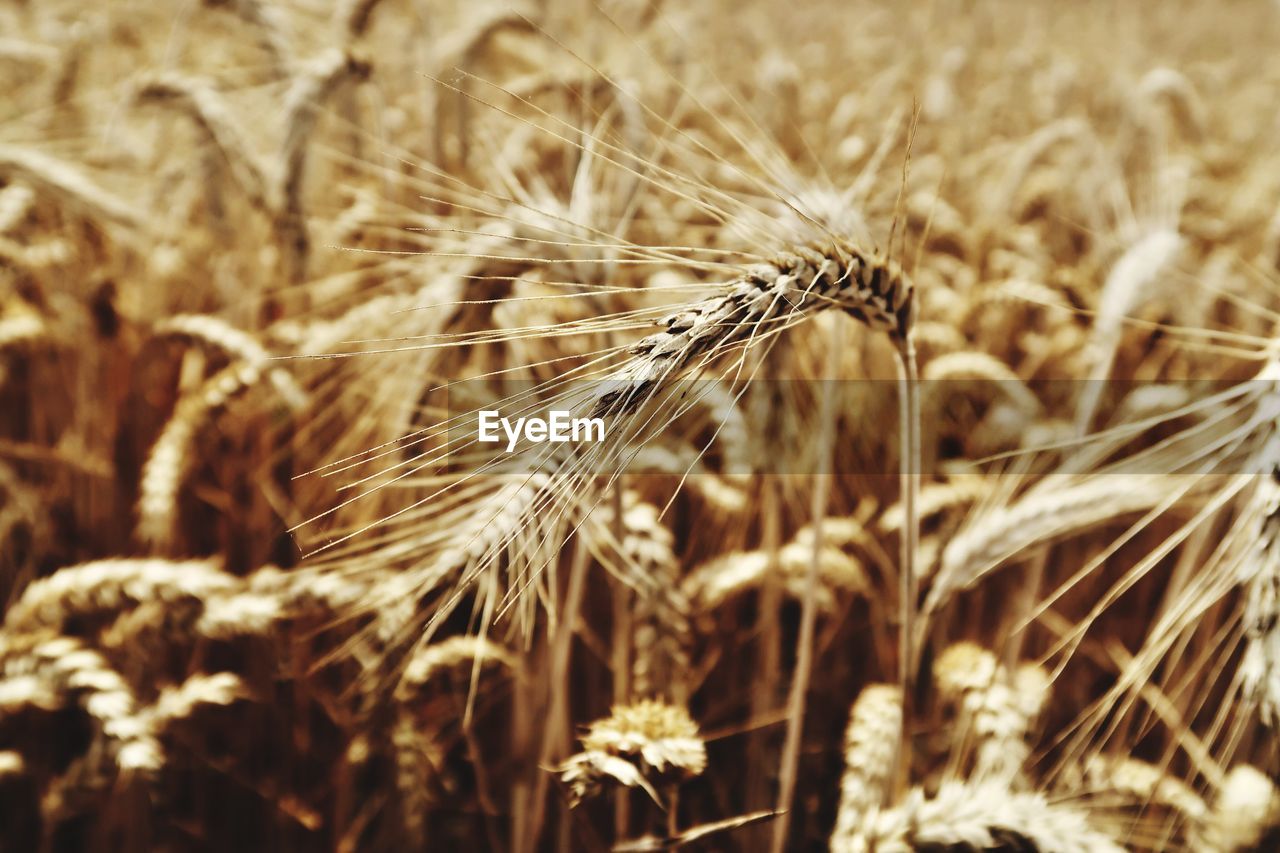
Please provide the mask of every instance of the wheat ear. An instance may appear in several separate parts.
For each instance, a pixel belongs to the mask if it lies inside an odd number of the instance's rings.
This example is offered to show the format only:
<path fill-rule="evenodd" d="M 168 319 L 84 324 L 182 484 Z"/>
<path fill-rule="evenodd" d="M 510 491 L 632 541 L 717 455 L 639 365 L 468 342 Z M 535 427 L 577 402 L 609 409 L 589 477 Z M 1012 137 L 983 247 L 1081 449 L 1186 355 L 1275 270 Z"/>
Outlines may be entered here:
<path fill-rule="evenodd" d="M 950 647 L 939 656 L 934 666 L 935 680 L 941 696 L 958 703 L 977 743 L 972 779 L 979 781 L 995 781 L 1011 786 L 1021 782 L 1023 766 L 1031 752 L 1026 740 L 1031 724 L 1043 708 L 1049 693 L 1048 674 L 1038 666 L 1027 665 L 1012 673 L 989 651 L 970 643 L 959 643 Z"/>
<path fill-rule="evenodd" d="M 143 710 L 142 714 L 149 719 L 152 726 L 157 732 L 163 732 L 176 723 L 189 718 L 201 707 L 212 705 L 225 706 L 249 695 L 248 690 L 238 675 L 227 672 L 212 674 L 199 674 L 191 676 L 179 685 L 167 686 L 161 690 L 155 702 Z"/>
<path fill-rule="evenodd" d="M 865 826 L 866 817 L 878 810 L 890 789 L 895 770 L 896 744 L 902 725 L 902 695 L 897 685 L 873 684 L 863 688 L 851 709 L 844 742 L 845 767 L 841 781 L 841 793 L 835 828 L 830 840 L 830 850 L 834 853 L 848 853 L 866 849 Z"/>
<path fill-rule="evenodd" d="M 583 751 L 569 758 L 559 769 L 562 781 L 569 787 L 571 804 L 576 805 L 585 798 L 599 793 L 603 782 L 607 780 L 629 787 L 640 787 L 659 802 L 658 788 L 665 784 L 699 775 L 706 769 L 707 759 L 705 744 L 696 725 L 684 707 L 653 700 L 643 700 L 632 705 L 614 706 L 611 716 L 593 722 L 582 739 Z"/>
<path fill-rule="evenodd" d="M 1163 475 L 1150 474 L 1110 475 L 1102 474 L 1068 485 L 1050 482 L 1032 490 L 1010 505 L 979 516 L 950 540 L 943 552 L 941 566 L 924 604 L 926 612 L 936 612 L 955 592 L 972 587 L 998 565 L 1033 546 L 1078 533 L 1095 525 L 1109 522 L 1124 514 L 1149 511 L 1170 498 L 1170 479 Z"/>
<path fill-rule="evenodd" d="M 284 15 L 285 5 L 265 0 L 202 0 L 207 7 L 226 9 L 246 23 L 255 28 L 259 35 L 259 42 L 272 57 L 278 76 L 284 76 L 293 61 L 293 52 L 287 19 Z"/>
<path fill-rule="evenodd" d="M 256 384 L 261 375 L 257 365 L 236 362 L 205 381 L 197 391 L 181 398 L 144 463 L 139 488 L 138 519 L 135 531 L 138 540 L 162 551 L 170 549 L 174 543 L 178 493 L 195 456 L 193 444 L 198 432 L 215 412 L 224 407 L 234 397 Z"/>
<path fill-rule="evenodd" d="M 139 81 L 135 94 L 137 102 L 170 105 L 189 116 L 207 143 L 220 158 L 236 186 L 256 209 L 268 211 L 267 184 L 264 172 L 217 90 L 206 82 L 170 73 L 151 75 Z"/>
<path fill-rule="evenodd" d="M 771 570 L 779 571 L 786 593 L 797 599 L 803 598 L 806 575 L 813 552 L 812 540 L 798 536 L 774 553 L 766 550 L 732 553 L 714 558 L 694 568 L 681 583 L 684 594 L 694 604 L 697 612 L 712 612 L 734 597 L 764 584 Z M 838 548 L 824 543 L 819 556 L 818 576 L 821 583 L 816 593 L 820 609 L 828 609 L 834 604 L 832 591 L 866 592 L 871 586 L 861 563 Z"/>
<path fill-rule="evenodd" d="M 679 702 L 685 699 L 681 678 L 689 671 L 689 646 L 691 642 L 690 603 L 681 588 L 679 562 L 672 549 L 674 537 L 661 522 L 658 507 L 642 500 L 632 491 L 623 495 L 619 548 L 623 563 L 620 568 L 628 585 L 637 591 L 632 638 L 635 653 L 631 672 L 633 692 L 641 698 L 664 697 Z"/>
<path fill-rule="evenodd" d="M 1280 825 L 1280 791 L 1270 777 L 1253 766 L 1241 764 L 1231 768 L 1215 796 L 1199 842 L 1203 849 L 1221 853 L 1233 853 L 1257 849 L 1267 833 Z"/>
<path fill-rule="evenodd" d="M 1240 671 L 1245 693 L 1258 703 L 1263 720 L 1274 727 L 1280 719 L 1280 467 L 1258 475 L 1253 501 L 1261 517 L 1257 534 L 1244 558 L 1241 568 L 1245 583 L 1245 621 L 1246 647 Z M 1280 439 L 1269 437 L 1265 445 L 1269 448 L 1280 444 Z"/>
<path fill-rule="evenodd" d="M 140 213 L 131 206 L 100 187 L 76 167 L 55 158 L 30 149 L 11 146 L 0 146 L 0 175 L 11 181 L 21 181 L 89 219 L 102 221 L 132 229 L 140 228 L 144 221 Z"/>
<path fill-rule="evenodd" d="M 44 320 L 34 311 L 23 308 L 7 310 L 0 318 L 0 353 L 9 348 L 16 349 L 27 346 L 46 337 L 48 330 Z"/>
<path fill-rule="evenodd" d="M 1085 777 L 1090 791 L 1111 793 L 1144 805 L 1151 803 L 1164 805 L 1174 809 L 1194 826 L 1200 825 L 1210 813 L 1203 798 L 1184 782 L 1154 765 L 1126 756 L 1109 757 L 1099 755 L 1087 760 L 1085 767 Z"/>
<path fill-rule="evenodd" d="M 1086 433 L 1092 423 L 1121 340 L 1127 315 L 1151 295 L 1152 288 L 1166 275 L 1185 245 L 1185 241 L 1175 230 L 1161 229 L 1147 235 L 1133 244 L 1116 263 L 1103 286 L 1088 347 L 1091 366 L 1077 409 L 1076 427 L 1081 434 Z"/>
<path fill-rule="evenodd" d="M 147 716 L 139 711 L 132 689 L 100 654 L 71 637 L 57 637 L 37 633 L 11 642 L 0 636 L 0 709 L 7 711 L 27 704 L 58 710 L 72 697 L 96 723 L 118 767 L 125 772 L 158 770 L 163 764 L 163 753 Z"/>
<path fill-rule="evenodd" d="M 907 336 L 914 318 L 911 283 L 893 262 L 867 254 L 848 243 L 839 242 L 826 247 L 801 248 L 778 255 L 771 264 L 758 265 L 724 286 L 726 293 L 685 306 L 661 321 L 667 328 L 632 345 L 630 359 L 609 375 L 595 402 L 594 414 L 619 415 L 634 412 L 654 397 L 664 385 L 700 363 L 706 363 L 735 345 L 748 345 L 753 339 L 771 333 L 807 315 L 829 308 L 839 308 L 870 327 L 900 339 Z"/>
<path fill-rule="evenodd" d="M 1041 853 L 1123 853 L 1124 848 L 1089 823 L 1085 813 L 1064 804 L 1051 803 L 1042 794 L 1010 791 L 999 783 L 970 784 L 946 780 L 931 798 L 918 788 L 912 790 L 902 805 L 870 818 L 870 845 L 862 849 L 879 853 L 907 853 L 924 848 L 953 847 L 976 850 L 993 849 L 1008 841 L 1020 842 Z"/>
<path fill-rule="evenodd" d="M 29 185 L 21 181 L 8 184 L 0 192 L 0 235 L 6 234 L 19 226 L 34 206 L 35 194 Z"/>
<path fill-rule="evenodd" d="M 31 633 L 43 629 L 58 631 L 72 618 L 115 612 L 136 604 L 155 601 L 172 602 L 184 598 L 206 599 L 238 588 L 238 579 L 221 571 L 215 560 L 109 559 L 66 567 L 28 585 L 18 600 L 8 609 L 3 623 L 5 631 L 15 634 Z"/>
<path fill-rule="evenodd" d="M 14 750 L 0 750 L 0 781 L 21 776 L 26 772 L 25 761 L 20 753 Z"/>
<path fill-rule="evenodd" d="M 296 412 L 308 405 L 308 396 L 289 372 L 278 366 L 271 355 L 254 336 L 215 316 L 204 314 L 178 314 L 164 319 L 154 326 L 152 333 L 154 337 L 175 336 L 187 339 L 213 349 L 233 360 L 241 361 L 264 373 L 286 404 Z"/>

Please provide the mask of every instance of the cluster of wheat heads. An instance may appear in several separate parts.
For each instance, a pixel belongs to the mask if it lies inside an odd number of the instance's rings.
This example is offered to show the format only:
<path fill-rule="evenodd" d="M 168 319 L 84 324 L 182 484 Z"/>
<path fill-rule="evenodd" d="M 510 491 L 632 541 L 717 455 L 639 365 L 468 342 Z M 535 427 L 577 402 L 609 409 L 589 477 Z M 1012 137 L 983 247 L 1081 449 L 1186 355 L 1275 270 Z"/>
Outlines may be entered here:
<path fill-rule="evenodd" d="M 210 0 L 182 3 L 31 3 L 0 6 L 0 849 L 7 850 L 1038 850 L 1272 850 L 1280 838 L 1280 435 L 1280 151 L 1274 146 L 1280 16 L 1272 3 L 908 3 L 730 3 Z M 475 440 L 478 411 L 529 414 L 555 406 L 607 419 L 607 441 L 509 453 Z"/>

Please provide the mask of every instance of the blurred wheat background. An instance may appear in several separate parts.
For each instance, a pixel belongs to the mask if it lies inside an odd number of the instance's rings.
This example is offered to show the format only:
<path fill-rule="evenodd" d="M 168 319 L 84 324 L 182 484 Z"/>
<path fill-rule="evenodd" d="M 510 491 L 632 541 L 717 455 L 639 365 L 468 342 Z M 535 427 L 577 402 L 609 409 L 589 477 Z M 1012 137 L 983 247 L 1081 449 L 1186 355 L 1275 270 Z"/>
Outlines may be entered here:
<path fill-rule="evenodd" d="M 525 5 L 443 0 L 120 0 L 99 4 L 11 0 L 0 5 L 0 845 L 7 851 L 402 850 L 1266 851 L 1280 849 L 1280 433 L 1280 60 L 1280 8 L 1264 2 L 966 2 L 533 0 Z M 558 404 L 607 417 L 610 437 L 595 447 L 536 446 L 514 456 L 473 442 L 475 411 Z"/>

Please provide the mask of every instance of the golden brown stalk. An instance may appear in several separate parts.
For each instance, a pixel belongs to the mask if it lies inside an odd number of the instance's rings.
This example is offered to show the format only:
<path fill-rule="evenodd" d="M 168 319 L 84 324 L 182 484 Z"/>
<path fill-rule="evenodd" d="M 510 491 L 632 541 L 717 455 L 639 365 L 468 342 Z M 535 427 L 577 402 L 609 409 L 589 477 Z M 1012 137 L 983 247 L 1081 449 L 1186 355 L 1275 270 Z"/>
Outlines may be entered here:
<path fill-rule="evenodd" d="M 827 382 L 823 387 L 818 443 L 820 455 L 810 498 L 810 552 L 801 607 L 801 619 L 796 644 L 796 661 L 787 700 L 787 724 L 781 756 L 778 791 L 775 808 L 779 815 L 773 826 L 772 851 L 780 853 L 787 848 L 790 825 L 790 812 L 794 800 L 810 683 L 815 654 L 814 646 L 818 607 L 817 598 L 820 568 L 824 547 L 824 520 L 828 513 L 836 443 L 837 395 L 832 382 L 840 365 L 841 347 L 836 324 L 832 323 L 827 343 Z M 909 574 L 909 567 L 903 566 L 900 570 Z"/>

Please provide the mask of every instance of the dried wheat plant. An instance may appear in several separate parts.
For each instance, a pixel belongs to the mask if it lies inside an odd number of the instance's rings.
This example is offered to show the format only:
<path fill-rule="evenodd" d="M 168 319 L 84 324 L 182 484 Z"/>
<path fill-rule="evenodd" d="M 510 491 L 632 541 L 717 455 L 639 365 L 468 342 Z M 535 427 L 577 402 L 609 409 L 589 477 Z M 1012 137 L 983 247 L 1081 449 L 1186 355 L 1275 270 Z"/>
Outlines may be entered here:
<path fill-rule="evenodd" d="M 638 0 L 346 0 L 217 0 L 87 5 L 57 1 L 0 5 L 0 850 L 567 851 L 1267 851 L 1280 849 L 1280 156 L 1274 142 L 1280 7 L 1273 3 L 839 2 L 673 4 Z M 583 440 L 543 441 L 528 425 L 556 411 L 588 426 Z M 486 440 L 493 415 L 526 425 Z"/>

